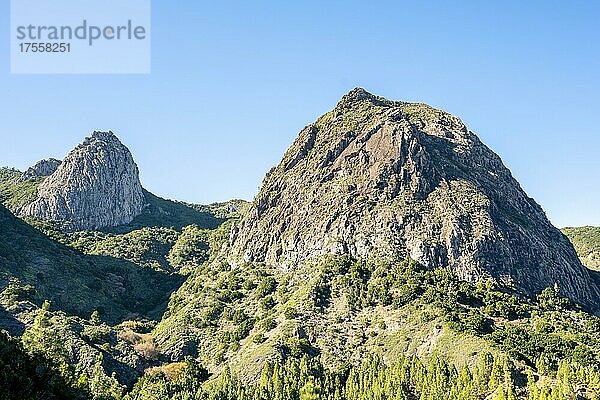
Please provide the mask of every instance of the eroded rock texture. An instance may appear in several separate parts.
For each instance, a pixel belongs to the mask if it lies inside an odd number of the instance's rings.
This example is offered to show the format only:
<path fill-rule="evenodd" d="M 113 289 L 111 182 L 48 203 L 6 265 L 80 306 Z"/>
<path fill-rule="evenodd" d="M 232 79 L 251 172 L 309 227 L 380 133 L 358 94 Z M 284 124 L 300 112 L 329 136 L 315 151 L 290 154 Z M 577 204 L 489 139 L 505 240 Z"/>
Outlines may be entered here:
<path fill-rule="evenodd" d="M 112 132 L 92 132 L 94 133 L 69 153 L 53 174 L 48 177 L 39 187 L 37 199 L 19 210 L 20 216 L 58 221 L 73 229 L 91 229 L 115 226 L 129 223 L 143 211 L 145 201 L 140 182 L 138 169 L 130 152 Z"/>
<path fill-rule="evenodd" d="M 549 222 L 541 207 L 525 193 L 498 156 L 481 142 L 457 117 L 423 104 L 390 101 L 370 94 L 362 89 L 355 89 L 343 97 L 335 108 L 302 130 L 279 164 L 268 173 L 249 213 L 234 231 L 232 237 L 233 259 L 260 262 L 287 269 L 325 254 L 350 254 L 357 257 L 392 259 L 412 258 L 431 268 L 450 267 L 464 280 L 475 281 L 493 277 L 525 293 L 533 294 L 557 283 L 563 293 L 584 304 L 595 305 L 598 298 L 598 289 L 588 270 L 582 265 L 568 239 Z"/>
<path fill-rule="evenodd" d="M 53 158 L 43 160 L 39 161 L 34 165 L 28 168 L 23 174 L 20 179 L 20 181 L 26 181 L 40 177 L 45 177 L 50 175 L 54 173 L 62 162 Z"/>

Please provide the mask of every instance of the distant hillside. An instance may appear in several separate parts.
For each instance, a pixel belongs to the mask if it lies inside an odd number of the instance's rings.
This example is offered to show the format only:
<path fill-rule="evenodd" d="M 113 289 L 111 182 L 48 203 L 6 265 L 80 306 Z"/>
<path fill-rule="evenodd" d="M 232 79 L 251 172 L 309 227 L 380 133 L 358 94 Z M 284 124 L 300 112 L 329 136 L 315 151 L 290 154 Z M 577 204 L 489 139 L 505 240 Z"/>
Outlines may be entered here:
<path fill-rule="evenodd" d="M 164 274 L 149 268 L 144 268 L 132 262 L 109 256 L 87 255 L 50 238 L 45 234 L 16 217 L 0 204 L 0 290 L 6 288 L 9 284 L 21 287 L 23 295 L 28 296 L 39 305 L 45 300 L 50 300 L 54 308 L 58 308 L 76 315 L 87 317 L 95 310 L 99 310 L 105 319 L 112 322 L 119 322 L 129 315 L 155 317 L 160 315 L 171 291 L 177 288 L 181 280 L 179 276 Z M 149 292 L 148 287 L 154 288 Z"/>
<path fill-rule="evenodd" d="M 217 227 L 229 218 L 234 218 L 239 215 L 239 211 L 244 210 L 246 202 L 242 200 L 234 200 L 222 203 L 216 203 L 212 205 L 198 205 L 164 199 L 144 190 L 145 199 L 147 205 L 139 216 L 135 218 L 128 224 L 111 228 L 104 230 L 118 232 L 125 232 L 146 227 L 167 227 L 179 230 L 185 226 L 194 224 L 203 229 L 213 229 Z"/>
<path fill-rule="evenodd" d="M 600 271 L 600 227 L 585 226 L 583 227 L 570 227 L 562 229 L 563 233 L 568 237 L 573 244 L 579 257 L 588 268 L 595 270 Z"/>
<path fill-rule="evenodd" d="M 14 211 L 20 207 L 33 201 L 36 197 L 38 185 L 46 178 L 42 177 L 29 180 L 22 180 L 23 173 L 14 169 L 4 167 L 0 169 L 0 202 L 2 203 L 8 208 Z"/>

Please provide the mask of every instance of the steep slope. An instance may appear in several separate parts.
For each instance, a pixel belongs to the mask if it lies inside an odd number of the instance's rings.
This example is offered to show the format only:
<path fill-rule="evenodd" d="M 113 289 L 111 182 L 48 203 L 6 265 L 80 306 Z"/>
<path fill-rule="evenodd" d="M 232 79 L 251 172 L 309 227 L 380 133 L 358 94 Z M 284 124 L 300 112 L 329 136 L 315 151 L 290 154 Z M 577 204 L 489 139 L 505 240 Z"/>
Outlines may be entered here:
<path fill-rule="evenodd" d="M 92 229 L 126 224 L 142 213 L 145 203 L 144 195 L 139 179 L 138 169 L 129 150 L 124 146 L 112 132 L 102 132 L 96 131 L 68 154 L 53 174 L 47 178 L 38 186 L 37 199 L 17 210 L 20 216 L 61 222 L 70 229 Z"/>
<path fill-rule="evenodd" d="M 583 227 L 569 227 L 562 229 L 563 232 L 573 244 L 583 264 L 593 270 L 600 271 L 600 227 L 585 226 Z"/>
<path fill-rule="evenodd" d="M 100 310 L 104 319 L 114 323 L 133 316 L 158 318 L 170 293 L 178 287 L 182 277 L 160 273 L 114 257 L 87 255 L 55 241 L 10 213 L 4 206 L 0 205 L 0 289 L 3 290 L 10 285 L 22 288 L 21 292 L 30 300 L 39 305 L 45 300 L 50 300 L 54 308 L 63 310 L 71 314 L 87 317 L 95 310 Z M 152 291 L 148 291 L 148 286 L 154 287 Z"/>
<path fill-rule="evenodd" d="M 23 173 L 15 169 L 3 167 L 5 168 L 0 168 L 0 202 L 14 212 L 14 211 L 23 206 L 30 203 L 36 199 L 38 187 L 45 178 L 46 177 L 42 177 L 30 179 L 22 179 Z"/>
<path fill-rule="evenodd" d="M 57 170 L 61 163 L 62 162 L 53 158 L 43 160 L 39 161 L 34 165 L 27 169 L 23 174 L 20 181 L 25 181 L 41 177 L 45 177 L 51 175 Z"/>
<path fill-rule="evenodd" d="M 456 117 L 422 104 L 391 101 L 373 95 L 362 89 L 355 89 L 343 97 L 334 109 L 303 129 L 278 166 L 268 173 L 253 206 L 233 236 L 233 262 L 247 261 L 260 262 L 282 269 L 294 269 L 306 262 L 328 254 L 348 254 L 357 258 L 374 258 L 392 260 L 413 259 L 429 268 L 450 268 L 462 279 L 473 282 L 491 277 L 530 296 L 557 283 L 563 293 L 585 305 L 596 308 L 600 294 L 587 269 L 583 267 L 567 238 L 549 222 L 540 206 L 525 193 L 498 156 L 487 147 Z"/>
<path fill-rule="evenodd" d="M 18 341 L 7 336 L 4 332 L 0 331 L 0 371 L 0 398 L 8 400 L 13 399 L 89 399 L 91 394 L 72 388 L 69 384 L 49 362 L 41 357 L 33 357 L 25 353 L 21 345 Z"/>

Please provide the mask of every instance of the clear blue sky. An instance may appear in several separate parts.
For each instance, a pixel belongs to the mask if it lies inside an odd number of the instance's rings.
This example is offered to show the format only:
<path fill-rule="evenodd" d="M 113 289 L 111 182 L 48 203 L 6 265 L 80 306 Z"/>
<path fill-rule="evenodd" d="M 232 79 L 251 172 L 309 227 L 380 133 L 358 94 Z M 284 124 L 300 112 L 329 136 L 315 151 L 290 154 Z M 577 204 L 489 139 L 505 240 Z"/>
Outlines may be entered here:
<path fill-rule="evenodd" d="M 500 2 L 394 1 L 384 2 L 332 1 L 255 2 L 153 1 L 151 75 L 9 75 L 8 50 L 9 1 L 0 2 L 0 27 L 5 39 L 0 41 L 0 164 L 23 169 L 39 159 L 51 156 L 61 158 L 93 129 L 112 129 L 133 152 L 145 187 L 162 196 L 201 203 L 254 196 L 266 171 L 277 162 L 300 129 L 334 106 L 340 96 L 357 85 L 391 99 L 425 102 L 460 116 L 501 157 L 529 194 L 542 205 L 557 226 L 592 224 L 600 226 L 600 119 L 600 23 L 600 1 L 506 1 Z"/>

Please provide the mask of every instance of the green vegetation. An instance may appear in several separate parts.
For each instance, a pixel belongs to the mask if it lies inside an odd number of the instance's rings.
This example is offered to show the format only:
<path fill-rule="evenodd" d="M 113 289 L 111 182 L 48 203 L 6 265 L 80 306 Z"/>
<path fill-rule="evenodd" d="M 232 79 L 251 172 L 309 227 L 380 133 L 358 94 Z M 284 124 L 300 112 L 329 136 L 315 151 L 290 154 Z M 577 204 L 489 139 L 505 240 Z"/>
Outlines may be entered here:
<path fill-rule="evenodd" d="M 203 263 L 208 260 L 210 246 L 209 242 L 211 234 L 210 231 L 201 229 L 194 225 L 191 225 L 184 228 L 168 254 L 168 258 L 172 265 L 178 268 L 185 268 L 190 269 Z"/>
<path fill-rule="evenodd" d="M 533 368 L 543 365 L 543 373 L 556 373 L 561 360 L 567 359 L 585 365 L 599 365 L 600 345 L 599 318 L 585 313 L 561 296 L 558 288 L 547 288 L 534 299 L 524 298 L 503 289 L 492 281 L 484 282 L 475 285 L 459 281 L 449 271 L 441 269 L 428 271 L 413 263 L 372 265 L 343 258 L 333 262 L 329 261 L 323 264 L 319 281 L 313 290 L 315 304 L 325 308 L 332 302 L 331 293 L 340 291 L 340 285 L 344 285 L 349 306 L 356 309 L 380 306 L 400 307 L 417 304 L 430 305 L 440 310 L 448 327 L 455 331 L 468 333 L 485 338 L 517 362 Z"/>
<path fill-rule="evenodd" d="M 38 355 L 31 355 L 24 351 L 23 347 L 18 339 L 10 338 L 7 334 L 0 330 L 0 398 L 8 400 L 19 399 L 87 399 L 91 397 L 89 393 L 77 387 L 76 383 L 71 382 L 64 378 L 52 362 Z"/>
<path fill-rule="evenodd" d="M 113 323 L 118 322 L 130 314 L 159 317 L 162 312 L 161 308 L 171 292 L 181 283 L 181 277 L 157 272 L 149 268 L 144 268 L 125 260 L 108 256 L 87 255 L 54 240 L 12 215 L 7 209 L 0 205 L 0 281 L 5 282 L 2 287 L 10 286 L 13 292 L 19 287 L 27 289 L 20 290 L 21 295 L 29 296 L 25 300 L 30 300 L 39 305 L 45 300 L 49 300 L 63 310 L 74 315 L 88 316 L 95 310 L 99 310 L 102 316 Z M 149 285 L 155 290 L 147 291 Z"/>
<path fill-rule="evenodd" d="M 155 228 L 143 228 L 123 234 L 115 234 L 100 232 L 81 231 L 65 236 L 63 241 L 70 246 L 87 254 L 107 256 L 126 260 L 141 266 L 169 273 L 177 271 L 175 267 L 168 262 L 167 256 L 172 246 L 177 242 L 178 234 L 174 229 L 157 227 Z"/>
<path fill-rule="evenodd" d="M 490 280 L 475 285 L 460 281 L 447 270 L 428 271 L 414 262 L 394 263 L 375 263 L 343 257 L 328 257 L 305 270 L 274 274 L 259 263 L 234 268 L 218 258 L 195 271 L 171 300 L 167 313 L 154 332 L 163 351 L 193 356 L 204 365 L 222 372 L 199 388 L 197 381 L 191 398 L 239 399 L 250 398 L 301 398 L 300 393 L 310 393 L 320 399 L 407 398 L 438 398 L 443 387 L 448 396 L 459 399 L 508 398 L 552 399 L 574 398 L 576 392 L 583 398 L 592 398 L 599 393 L 600 339 L 600 318 L 586 313 L 561 296 L 558 288 L 548 288 L 533 299 L 520 296 Z M 426 371 L 433 362 L 444 374 L 422 378 L 426 382 L 443 382 L 441 386 L 417 385 L 410 374 L 388 375 L 421 364 Z M 191 384 L 155 377 L 139 381 L 134 393 L 147 393 L 148 387 L 174 388 Z M 366 390 L 376 385 L 368 380 L 361 389 L 347 383 L 353 372 L 382 384 L 407 379 L 402 383 L 376 393 Z M 352 355 L 372 354 L 378 358 L 377 367 L 367 373 Z M 320 373 L 302 375 L 295 364 L 304 358 Z M 483 358 L 489 361 L 489 371 L 496 371 L 485 380 L 476 377 Z M 429 350 L 423 351 L 423 343 L 432 342 Z M 364 327 L 355 330 L 357 322 Z"/>
<path fill-rule="evenodd" d="M 105 231 L 62 232 L 59 224 L 46 221 L 24 221 L 14 216 L 9 209 L 14 210 L 34 198 L 38 185 L 43 179 L 19 182 L 22 172 L 0 167 L 0 201 L 6 206 L 0 205 L 0 289 L 5 290 L 5 298 L 22 301 L 30 301 L 40 306 L 44 300 L 50 300 L 56 308 L 81 317 L 89 316 L 93 310 L 99 311 L 102 317 L 114 324 L 131 317 L 160 319 L 171 293 L 184 281 L 182 276 L 206 260 L 213 230 L 223 237 L 224 231 L 214 230 L 228 218 L 239 217 L 238 210 L 245 208 L 245 201 L 235 201 L 207 206 L 194 206 L 162 199 L 145 192 L 149 205 L 141 216 L 127 226 Z M 13 311 L 17 305 L 8 303 L 7 307 Z"/>
<path fill-rule="evenodd" d="M 6 205 L 9 209 L 14 210 L 34 200 L 37 192 L 37 188 L 44 178 L 40 178 L 23 182 L 18 181 L 22 177 L 22 173 L 16 170 L 7 168 L 0 168 L 0 202 Z"/>
<path fill-rule="evenodd" d="M 229 233 L 230 224 L 222 222 L 229 218 L 236 218 L 246 202 L 237 201 L 206 206 L 193 206 L 161 199 L 147 193 L 151 204 L 144 214 L 129 226 L 111 230 L 70 232 L 61 231 L 60 225 L 45 221 L 22 221 L 0 204 L 0 326 L 21 339 L 0 344 L 10 350 L 15 343 L 31 365 L 26 367 L 2 361 L 4 382 L 14 381 L 13 387 L 2 387 L 1 398 L 11 399 L 42 398 L 81 398 L 110 399 L 121 398 L 126 387 L 130 388 L 146 369 L 160 368 L 165 359 L 157 350 L 150 332 L 164 311 L 171 292 L 183 282 L 183 276 L 215 255 Z M 0 168 L 0 199 L 13 209 L 19 206 L 27 193 L 34 195 L 40 181 L 18 182 L 21 172 Z M 185 225 L 191 222 L 202 224 L 202 229 L 196 225 Z M 240 322 L 242 317 L 235 315 L 234 319 Z M 23 373 L 19 380 L 13 374 Z"/>
<path fill-rule="evenodd" d="M 442 396 L 454 399 L 592 399 L 600 393 L 600 318 L 588 314 L 560 295 L 559 288 L 548 288 L 534 299 L 521 297 L 491 281 L 475 285 L 460 281 L 447 270 L 428 271 L 412 260 L 400 263 L 372 262 L 344 257 L 329 257 L 294 272 L 271 271 L 260 263 L 231 267 L 219 254 L 230 228 L 226 225 L 209 232 L 192 226 L 178 234 L 166 257 L 189 262 L 190 277 L 172 297 L 166 314 L 158 325 L 133 320 L 112 327 L 103 321 L 102 313 L 92 312 L 88 320 L 53 311 L 48 303 L 27 313 L 33 321 L 21 338 L 28 356 L 51 360 L 61 382 L 78 393 L 94 393 L 94 398 L 111 399 L 380 399 L 436 399 Z M 12 283 L 2 292 L 3 306 L 26 309 L 33 287 Z M 81 232 L 68 237 L 94 241 Z M 428 340 L 432 345 L 424 352 L 421 347 Z M 114 235 L 103 233 L 101 243 Z M 160 230 L 168 236 L 174 232 Z"/>
<path fill-rule="evenodd" d="M 108 229 L 108 231 L 119 233 L 124 233 L 146 227 L 165 227 L 180 230 L 185 226 L 193 224 L 205 229 L 213 229 L 217 227 L 227 219 L 222 217 L 217 217 L 208 209 L 203 209 L 202 207 L 165 199 L 156 196 L 149 192 L 144 190 L 147 206 L 140 216 L 136 217 L 132 222 L 124 226 Z"/>
<path fill-rule="evenodd" d="M 561 229 L 563 232 L 569 239 L 572 242 L 579 257 L 588 268 L 595 270 L 600 271 L 600 227 L 584 226 L 586 227 L 568 228 Z"/>
<path fill-rule="evenodd" d="M 390 400 L 395 399 L 529 399 L 533 400 L 596 399 L 600 397 L 600 320 L 561 296 L 559 287 L 548 288 L 534 298 L 524 297 L 492 280 L 475 284 L 459 281 L 448 269 L 428 270 L 413 261 L 395 262 L 353 259 L 347 256 L 325 258 L 284 271 L 258 263 L 233 264 L 226 258 L 231 219 L 236 219 L 247 204 L 237 201 L 200 207 L 161 199 L 146 193 L 151 203 L 146 213 L 127 227 L 99 232 L 61 232 L 55 225 L 37 221 L 23 222 L 0 205 L 0 324 L 21 340 L 0 333 L 0 398 L 133 399 L 281 400 L 288 399 Z M 35 181 L 29 187 L 17 185 L 19 172 L 0 169 L 0 197 L 12 208 L 35 190 Z M 567 229 L 565 233 L 572 239 L 582 259 L 598 251 L 598 228 Z"/>
<path fill-rule="evenodd" d="M 130 325 L 138 325 L 125 323 L 112 327 L 100 320 L 99 313 L 93 312 L 89 322 L 81 318 L 69 316 L 61 311 L 51 311 L 49 302 L 45 302 L 39 310 L 31 309 L 27 314 L 27 318 L 33 318 L 33 322 L 28 326 L 20 339 L 26 353 L 38 359 L 48 360 L 52 367 L 67 384 L 73 388 L 93 394 L 84 398 L 105 399 L 120 398 L 125 389 L 125 385 L 132 385 L 140 375 L 133 367 L 144 368 L 151 366 L 155 358 L 149 356 L 147 349 L 130 339 L 138 334 L 131 331 Z"/>

